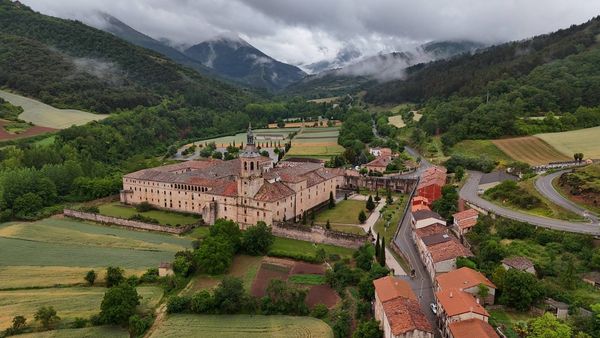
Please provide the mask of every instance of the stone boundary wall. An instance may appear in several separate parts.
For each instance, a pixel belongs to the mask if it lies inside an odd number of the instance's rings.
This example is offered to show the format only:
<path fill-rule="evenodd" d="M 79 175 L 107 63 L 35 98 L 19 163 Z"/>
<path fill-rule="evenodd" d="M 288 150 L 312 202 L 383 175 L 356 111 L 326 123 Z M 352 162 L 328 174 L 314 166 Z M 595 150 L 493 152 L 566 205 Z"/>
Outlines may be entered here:
<path fill-rule="evenodd" d="M 306 226 L 298 226 L 286 224 L 274 224 L 272 227 L 272 232 L 275 236 L 324 244 L 329 244 L 349 248 L 356 249 L 369 241 L 369 235 L 359 235 L 325 229 L 319 226 L 308 227 Z"/>
<path fill-rule="evenodd" d="M 192 229 L 194 225 L 189 225 L 178 227 L 174 227 L 164 226 L 137 221 L 91 213 L 79 211 L 71 209 L 64 209 L 63 214 L 69 217 L 86 220 L 107 224 L 112 224 L 134 229 L 151 231 L 164 232 L 179 235 Z"/>

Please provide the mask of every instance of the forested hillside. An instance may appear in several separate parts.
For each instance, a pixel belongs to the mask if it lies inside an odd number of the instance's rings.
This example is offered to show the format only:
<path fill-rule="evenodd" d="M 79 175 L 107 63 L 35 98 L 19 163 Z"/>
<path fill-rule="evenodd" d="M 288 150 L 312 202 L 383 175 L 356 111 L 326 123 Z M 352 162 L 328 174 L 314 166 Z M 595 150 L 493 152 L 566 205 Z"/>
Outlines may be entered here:
<path fill-rule="evenodd" d="M 110 34 L 87 26 L 79 22 L 51 17 L 34 12 L 24 5 L 6 0 L 0 0 L 0 85 L 59 107 L 79 108 L 105 113 L 124 108 L 132 108 L 139 105 L 149 106 L 159 103 L 162 98 L 182 95 L 187 105 L 209 107 L 217 109 L 239 107 L 245 100 L 244 94 L 229 86 L 202 76 L 191 70 L 178 65 L 159 54 L 130 44 Z"/>

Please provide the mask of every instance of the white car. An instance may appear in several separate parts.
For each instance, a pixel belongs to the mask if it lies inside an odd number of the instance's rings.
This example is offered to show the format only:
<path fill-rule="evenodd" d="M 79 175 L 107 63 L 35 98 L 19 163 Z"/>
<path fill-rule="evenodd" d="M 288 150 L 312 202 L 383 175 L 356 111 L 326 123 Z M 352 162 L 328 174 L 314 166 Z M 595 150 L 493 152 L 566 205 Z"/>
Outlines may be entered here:
<path fill-rule="evenodd" d="M 432 312 L 435 314 L 437 314 L 437 305 L 434 303 L 430 303 L 430 307 Z"/>

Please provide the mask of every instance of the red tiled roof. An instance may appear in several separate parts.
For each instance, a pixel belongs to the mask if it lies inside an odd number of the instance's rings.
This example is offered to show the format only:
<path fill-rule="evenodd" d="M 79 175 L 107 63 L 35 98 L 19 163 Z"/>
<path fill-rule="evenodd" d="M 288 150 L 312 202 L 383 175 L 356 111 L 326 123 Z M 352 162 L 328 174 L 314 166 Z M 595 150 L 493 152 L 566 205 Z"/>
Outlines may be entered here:
<path fill-rule="evenodd" d="M 381 155 L 383 156 L 378 157 L 374 160 L 366 164 L 367 167 L 387 167 L 387 165 L 391 162 L 391 158 L 389 156 L 385 156 Z"/>
<path fill-rule="evenodd" d="M 383 309 L 390 326 L 393 335 L 399 335 L 416 330 L 433 333 L 433 330 L 429 322 L 421 309 L 418 300 L 401 297 L 384 302 L 383 305 Z"/>
<path fill-rule="evenodd" d="M 430 185 L 437 185 L 441 187 L 446 184 L 446 168 L 436 166 L 432 166 L 426 170 L 421 174 L 419 184 L 417 190 Z"/>
<path fill-rule="evenodd" d="M 437 223 L 421 228 L 415 230 L 416 235 L 419 237 L 425 237 L 437 234 L 444 234 L 448 233 L 447 227 Z"/>
<path fill-rule="evenodd" d="M 477 286 L 481 284 L 485 285 L 492 288 L 496 288 L 494 284 L 488 279 L 484 275 L 477 271 L 467 267 L 463 267 L 456 270 L 451 271 L 437 276 L 436 279 L 439 286 L 441 290 L 450 289 L 457 289 L 461 290 Z"/>
<path fill-rule="evenodd" d="M 416 295 L 415 295 L 407 282 L 397 278 L 390 276 L 386 276 L 373 281 L 375 287 L 375 291 L 380 301 L 383 303 L 389 300 L 399 297 L 414 299 L 416 300 Z"/>
<path fill-rule="evenodd" d="M 258 192 L 254 197 L 255 200 L 262 201 L 274 201 L 293 195 L 294 191 L 281 182 L 277 182 L 273 183 L 265 182 Z"/>
<path fill-rule="evenodd" d="M 449 324 L 449 329 L 452 334 L 453 338 L 469 338 L 473 337 L 482 338 L 498 338 L 499 336 L 490 324 L 482 320 L 473 318 L 467 320 L 455 322 Z"/>
<path fill-rule="evenodd" d="M 452 239 L 445 242 L 434 244 L 427 247 L 432 257 L 433 262 L 435 263 L 444 261 L 462 256 L 467 257 L 473 256 L 472 252 L 461 244 L 453 237 L 450 238 Z"/>
<path fill-rule="evenodd" d="M 427 204 L 429 204 L 429 200 L 425 197 L 421 196 L 416 196 L 412 199 L 412 203 L 413 205 L 422 203 Z"/>
<path fill-rule="evenodd" d="M 510 267 L 520 270 L 526 270 L 532 267 L 534 267 L 534 265 L 532 261 L 525 257 L 512 257 L 510 258 L 506 258 L 502 260 L 502 263 L 505 264 Z"/>
<path fill-rule="evenodd" d="M 466 229 L 474 227 L 477 223 L 477 218 L 469 218 L 471 219 L 466 219 L 458 222 L 457 226 L 461 229 Z"/>
<path fill-rule="evenodd" d="M 419 204 L 413 204 L 411 207 L 411 212 L 413 212 L 413 213 L 420 210 L 431 210 L 427 205 Z"/>
<path fill-rule="evenodd" d="M 479 304 L 474 296 L 466 292 L 455 289 L 445 289 L 436 293 L 436 297 L 443 311 L 450 317 L 472 312 L 484 316 L 489 317 L 489 314 L 481 304 Z"/>
<path fill-rule="evenodd" d="M 475 217 L 478 217 L 478 212 L 474 209 L 469 209 L 453 214 L 453 217 L 455 221 L 459 221 Z"/>

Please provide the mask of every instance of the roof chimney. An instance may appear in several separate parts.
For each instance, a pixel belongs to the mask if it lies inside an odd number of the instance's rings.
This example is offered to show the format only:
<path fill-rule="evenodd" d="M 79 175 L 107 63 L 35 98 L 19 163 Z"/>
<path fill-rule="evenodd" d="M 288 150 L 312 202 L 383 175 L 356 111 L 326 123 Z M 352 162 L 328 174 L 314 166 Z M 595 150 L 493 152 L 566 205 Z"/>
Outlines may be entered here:
<path fill-rule="evenodd" d="M 449 295 L 450 298 L 454 297 L 453 296 L 453 292 L 451 291 Z"/>

